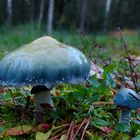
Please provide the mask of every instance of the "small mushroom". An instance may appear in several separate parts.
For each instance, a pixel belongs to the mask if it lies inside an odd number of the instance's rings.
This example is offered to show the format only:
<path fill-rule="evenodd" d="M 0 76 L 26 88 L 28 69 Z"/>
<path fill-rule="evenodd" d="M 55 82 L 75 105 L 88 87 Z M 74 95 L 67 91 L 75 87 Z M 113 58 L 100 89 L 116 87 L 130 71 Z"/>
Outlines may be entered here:
<path fill-rule="evenodd" d="M 46 103 L 53 107 L 54 107 L 53 101 L 52 101 L 50 93 L 50 89 L 54 86 L 61 83 L 73 83 L 75 84 L 80 83 L 87 79 L 90 69 L 90 63 L 83 53 L 78 50 L 77 49 L 67 45 L 63 44 L 52 38 L 48 36 L 44 36 L 34 41 L 29 44 L 23 46 L 4 57 L 0 62 L 0 82 L 2 85 L 23 86 L 28 85 L 32 85 L 33 87 L 31 91 L 31 92 L 35 94 L 36 104 L 36 110 L 42 113 L 43 109 L 42 105 Z"/>
<path fill-rule="evenodd" d="M 114 98 L 114 102 L 117 106 L 121 108 L 120 116 L 120 120 L 119 123 L 122 124 L 126 124 L 128 126 L 126 131 L 129 131 L 130 129 L 130 124 L 131 114 L 131 110 L 134 110 L 140 108 L 140 96 L 134 91 L 130 89 L 126 88 L 121 88 L 115 96 Z"/>

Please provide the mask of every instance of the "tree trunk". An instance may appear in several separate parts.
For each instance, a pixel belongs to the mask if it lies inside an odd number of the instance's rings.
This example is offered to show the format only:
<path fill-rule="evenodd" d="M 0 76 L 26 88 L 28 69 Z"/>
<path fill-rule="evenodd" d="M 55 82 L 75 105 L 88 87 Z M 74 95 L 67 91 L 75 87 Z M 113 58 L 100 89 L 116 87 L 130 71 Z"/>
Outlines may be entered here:
<path fill-rule="evenodd" d="M 84 33 L 85 29 L 85 22 L 86 8 L 86 0 L 80 0 L 80 6 L 81 4 L 80 8 L 81 7 L 80 11 L 80 15 L 79 26 L 79 31 L 80 33 Z"/>
<path fill-rule="evenodd" d="M 7 0 L 7 24 L 10 25 L 12 21 L 12 0 Z"/>
<path fill-rule="evenodd" d="M 40 6 L 40 10 L 38 22 L 39 27 L 40 27 L 42 22 L 44 9 L 45 0 L 41 0 Z"/>
<path fill-rule="evenodd" d="M 54 2 L 54 0 L 49 0 L 48 14 L 47 23 L 47 30 L 48 34 L 52 34 L 52 30 L 53 18 Z"/>
<path fill-rule="evenodd" d="M 33 0 L 31 0 L 31 6 L 30 11 L 31 9 L 30 14 L 30 21 L 32 24 L 34 17 L 35 5 L 35 1 Z"/>
<path fill-rule="evenodd" d="M 117 5 L 118 4 L 120 0 L 116 0 Z"/>
<path fill-rule="evenodd" d="M 104 27 L 103 31 L 106 32 L 108 28 L 108 19 L 110 11 L 111 5 L 112 0 L 106 0 L 105 9 L 105 14 Z"/>
<path fill-rule="evenodd" d="M 65 0 L 61 0 L 60 2 L 59 11 L 59 18 L 61 18 L 61 17 L 64 13 L 64 5 L 65 1 L 64 3 Z"/>

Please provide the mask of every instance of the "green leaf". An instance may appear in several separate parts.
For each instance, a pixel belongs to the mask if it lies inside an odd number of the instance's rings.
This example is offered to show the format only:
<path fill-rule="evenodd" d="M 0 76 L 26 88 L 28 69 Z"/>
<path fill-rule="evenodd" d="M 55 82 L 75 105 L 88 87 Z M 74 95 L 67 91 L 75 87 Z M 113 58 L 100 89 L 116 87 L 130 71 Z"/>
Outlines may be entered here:
<path fill-rule="evenodd" d="M 112 124 L 108 121 L 106 121 L 102 119 L 98 118 L 93 118 L 93 120 L 91 122 L 92 125 L 97 126 L 110 126 Z"/>
<path fill-rule="evenodd" d="M 10 137 L 8 137 L 7 140 L 16 140 L 16 138 Z"/>
<path fill-rule="evenodd" d="M 140 124 L 140 121 L 136 119 L 132 121 L 136 124 Z"/>
<path fill-rule="evenodd" d="M 98 94 L 93 96 L 93 93 L 90 93 L 90 97 L 91 96 L 89 100 L 91 100 L 93 102 L 99 101 L 101 97 L 102 99 L 103 95 L 102 94 Z"/>
<path fill-rule="evenodd" d="M 7 93 L 3 94 L 2 98 L 3 96 L 3 100 L 7 100 L 12 98 L 11 93 L 12 92 L 5 92 Z"/>
<path fill-rule="evenodd" d="M 125 132 L 129 132 L 130 130 L 129 125 L 124 123 L 121 123 L 116 126 L 116 131 Z"/>
<path fill-rule="evenodd" d="M 41 132 L 37 132 L 36 136 L 36 140 L 48 140 L 51 135 L 52 131 L 52 129 L 50 130 L 46 133 Z"/>
<path fill-rule="evenodd" d="M 95 87 L 99 87 L 100 85 L 100 83 L 99 83 L 97 78 L 94 76 L 92 76 L 89 81 L 91 85 L 91 86 Z"/>
<path fill-rule="evenodd" d="M 115 70 L 116 66 L 116 65 L 117 64 L 113 63 L 111 64 L 110 64 L 104 68 L 104 71 L 111 73 Z"/>

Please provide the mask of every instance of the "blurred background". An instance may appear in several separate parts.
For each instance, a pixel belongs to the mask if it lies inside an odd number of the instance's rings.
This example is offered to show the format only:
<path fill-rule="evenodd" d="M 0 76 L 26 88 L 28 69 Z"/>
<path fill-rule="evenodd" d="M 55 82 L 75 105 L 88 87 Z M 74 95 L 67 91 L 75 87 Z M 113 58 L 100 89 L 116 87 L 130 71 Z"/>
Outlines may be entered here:
<path fill-rule="evenodd" d="M 35 22 L 41 25 L 46 25 L 46 31 L 47 29 L 50 33 L 51 32 L 52 28 L 56 30 L 78 30 L 82 32 L 90 33 L 97 32 L 103 32 L 116 29 L 116 27 L 122 27 L 126 28 L 133 29 L 139 28 L 140 24 L 140 1 L 138 0 L 98 0 L 100 1 L 94 0 L 0 0 L 0 25 L 7 24 L 17 25 L 23 23 L 31 22 L 29 23 Z"/>
<path fill-rule="evenodd" d="M 129 50 L 136 55 L 140 53 L 136 50 L 140 44 L 140 37 L 139 33 L 140 21 L 140 0 L 78 0 L 0 0 L 0 46 L 1 50 L 0 54 L 0 58 L 8 52 L 23 44 L 27 43 L 41 36 L 46 35 L 50 35 L 54 37 L 60 41 L 78 47 L 83 45 L 81 40 L 81 36 L 86 37 L 94 42 L 103 46 L 111 46 L 114 51 L 118 45 L 119 47 L 119 42 L 118 38 L 119 34 L 118 30 L 120 27 L 123 32 L 126 41 L 129 45 Z"/>

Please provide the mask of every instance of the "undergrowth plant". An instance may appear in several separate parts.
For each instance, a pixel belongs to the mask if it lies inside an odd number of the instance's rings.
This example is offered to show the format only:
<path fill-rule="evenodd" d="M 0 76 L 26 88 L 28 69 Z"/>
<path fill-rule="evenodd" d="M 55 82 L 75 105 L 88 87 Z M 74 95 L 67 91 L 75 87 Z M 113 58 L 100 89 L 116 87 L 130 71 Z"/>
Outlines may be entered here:
<path fill-rule="evenodd" d="M 54 140 L 58 139 L 63 140 L 100 140 L 105 139 L 113 140 L 130 139 L 134 137 L 139 137 L 140 133 L 140 120 L 139 122 L 140 114 L 137 112 L 132 112 L 131 131 L 127 133 L 122 133 L 126 126 L 119 126 L 117 127 L 119 115 L 118 109 L 116 107 L 113 102 L 113 98 L 115 94 L 121 85 L 128 86 L 132 86 L 135 90 L 135 87 L 126 83 L 127 79 L 131 80 L 130 65 L 123 56 L 120 61 L 118 59 L 114 58 L 115 54 L 112 50 L 117 48 L 119 43 L 114 38 L 102 35 L 103 36 L 94 36 L 90 35 L 85 38 L 74 34 L 72 36 L 68 35 L 62 37 L 59 32 L 56 32 L 52 35 L 62 42 L 72 45 L 76 44 L 78 47 L 80 44 L 80 49 L 88 56 L 91 61 L 97 65 L 102 67 L 101 78 L 97 78 L 97 75 L 92 75 L 84 84 L 78 85 L 62 84 L 57 86 L 53 88 L 52 92 L 52 96 L 56 109 L 53 109 L 49 106 L 44 106 L 45 111 L 43 115 L 37 116 L 44 121 L 40 124 L 36 119 L 36 115 L 34 111 L 34 104 L 35 100 L 33 95 L 30 94 L 31 87 L 14 88 L 14 87 L 0 87 L 0 140 L 21 140 L 25 139 L 34 140 L 47 140 L 45 139 Z M 30 28 L 30 25 L 23 25 L 13 29 L 8 34 L 5 28 L 0 29 L 0 50 L 1 48 L 0 55 L 1 59 L 7 53 L 12 50 L 23 44 L 27 43 L 36 38 L 45 34 L 41 29 L 37 29 L 35 25 Z M 110 44 L 113 47 L 108 50 Z M 137 66 L 135 74 L 139 70 Z"/>

